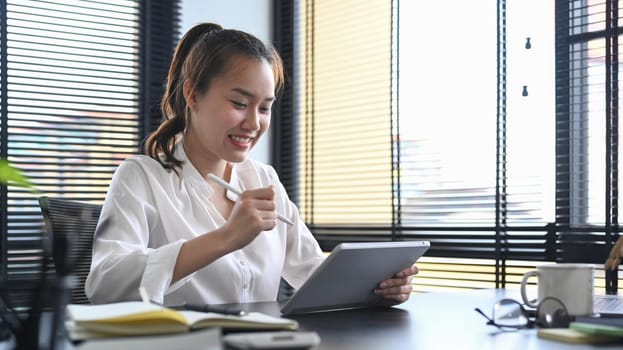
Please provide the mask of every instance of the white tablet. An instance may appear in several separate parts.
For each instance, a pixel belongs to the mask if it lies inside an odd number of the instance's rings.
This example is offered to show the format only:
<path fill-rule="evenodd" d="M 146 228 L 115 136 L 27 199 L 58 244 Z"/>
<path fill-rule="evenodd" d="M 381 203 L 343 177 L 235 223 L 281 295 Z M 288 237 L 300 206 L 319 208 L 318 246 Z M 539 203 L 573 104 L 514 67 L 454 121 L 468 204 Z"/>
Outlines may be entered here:
<path fill-rule="evenodd" d="M 430 245 L 429 241 L 402 241 L 398 242 L 344 243 L 338 245 L 327 258 L 308 279 L 281 308 L 281 312 L 285 315 L 341 309 L 389 305 L 388 301 L 380 296 L 374 294 L 373 290 L 378 287 L 379 283 L 414 263 L 429 249 Z"/>

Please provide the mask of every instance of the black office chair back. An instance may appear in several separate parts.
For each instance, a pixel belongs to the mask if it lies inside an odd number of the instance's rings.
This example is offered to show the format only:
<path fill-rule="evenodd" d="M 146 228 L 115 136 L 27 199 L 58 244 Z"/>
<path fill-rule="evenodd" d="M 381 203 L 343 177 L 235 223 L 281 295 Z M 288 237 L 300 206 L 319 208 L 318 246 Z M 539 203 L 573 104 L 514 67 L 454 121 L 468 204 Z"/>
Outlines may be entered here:
<path fill-rule="evenodd" d="M 39 202 L 52 244 L 52 255 L 56 273 L 61 276 L 73 274 L 75 278 L 75 283 L 71 292 L 71 302 L 78 304 L 90 303 L 84 292 L 84 286 L 91 264 L 93 238 L 100 214 L 102 205 L 87 203 L 61 198 L 40 197 Z"/>

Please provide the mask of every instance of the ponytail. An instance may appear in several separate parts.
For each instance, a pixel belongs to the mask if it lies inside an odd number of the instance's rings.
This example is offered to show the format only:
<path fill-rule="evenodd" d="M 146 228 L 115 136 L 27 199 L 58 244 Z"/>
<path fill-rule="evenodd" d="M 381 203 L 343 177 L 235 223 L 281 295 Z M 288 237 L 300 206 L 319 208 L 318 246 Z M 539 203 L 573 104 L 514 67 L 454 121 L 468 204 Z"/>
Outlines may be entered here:
<path fill-rule="evenodd" d="M 179 135 L 185 130 L 189 113 L 183 94 L 183 85 L 185 79 L 182 74 L 182 70 L 185 60 L 192 48 L 199 39 L 207 33 L 218 30 L 222 30 L 221 25 L 210 23 L 202 23 L 191 28 L 180 40 L 175 50 L 168 74 L 166 89 L 161 102 L 161 109 L 163 121 L 156 131 L 151 134 L 148 138 L 145 145 L 145 152 L 152 158 L 156 160 L 166 169 L 173 169 L 181 166 L 181 161 L 174 157 L 174 149 Z"/>

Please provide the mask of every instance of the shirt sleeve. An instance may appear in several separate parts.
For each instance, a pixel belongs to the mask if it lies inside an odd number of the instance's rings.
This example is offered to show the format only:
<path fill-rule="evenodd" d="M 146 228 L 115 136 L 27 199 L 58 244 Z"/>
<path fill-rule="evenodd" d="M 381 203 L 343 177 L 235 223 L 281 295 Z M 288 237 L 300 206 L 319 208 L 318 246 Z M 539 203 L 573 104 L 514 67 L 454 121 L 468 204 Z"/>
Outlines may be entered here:
<path fill-rule="evenodd" d="M 91 268 L 85 286 L 85 292 L 92 303 L 103 303 L 127 300 L 140 300 L 139 287 L 143 286 L 152 300 L 162 302 L 165 294 L 170 288 L 174 267 L 183 241 L 175 241 L 156 248 L 149 248 L 150 232 L 161 230 L 156 209 L 149 203 L 153 203 L 152 193 L 149 188 L 149 179 L 144 170 L 138 163 L 129 160 L 122 163 L 114 174 L 100 217 L 94 238 Z M 178 281 L 173 288 L 184 281 Z"/>
<path fill-rule="evenodd" d="M 325 256 L 315 238 L 300 217 L 298 209 L 295 204 L 291 202 L 284 187 L 280 181 L 274 169 L 270 166 L 270 175 L 277 190 L 284 203 L 285 210 L 285 214 L 295 225 L 287 225 L 286 242 L 286 253 L 282 275 L 285 280 L 297 290 L 324 260 Z"/>

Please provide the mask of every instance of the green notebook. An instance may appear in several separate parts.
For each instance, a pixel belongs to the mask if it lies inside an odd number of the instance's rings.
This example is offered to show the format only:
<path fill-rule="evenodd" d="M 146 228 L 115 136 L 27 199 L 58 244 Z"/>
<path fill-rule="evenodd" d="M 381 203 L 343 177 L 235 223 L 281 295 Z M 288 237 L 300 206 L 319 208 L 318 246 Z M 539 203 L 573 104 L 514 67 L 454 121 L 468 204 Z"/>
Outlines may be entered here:
<path fill-rule="evenodd" d="M 575 321 L 570 323 L 570 328 L 579 331 L 590 334 L 616 336 L 623 337 L 623 318 L 610 318 L 588 317 L 577 317 Z"/>
<path fill-rule="evenodd" d="M 598 344 L 619 342 L 620 338 L 612 336 L 597 334 L 591 334 L 568 328 L 544 328 L 538 330 L 538 337 L 558 341 L 575 344 Z"/>

